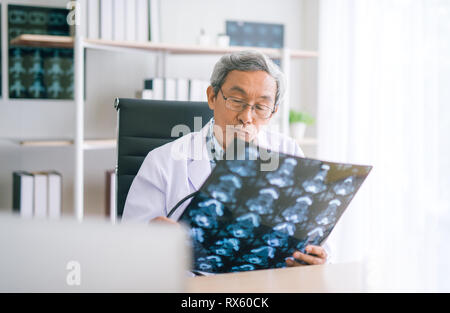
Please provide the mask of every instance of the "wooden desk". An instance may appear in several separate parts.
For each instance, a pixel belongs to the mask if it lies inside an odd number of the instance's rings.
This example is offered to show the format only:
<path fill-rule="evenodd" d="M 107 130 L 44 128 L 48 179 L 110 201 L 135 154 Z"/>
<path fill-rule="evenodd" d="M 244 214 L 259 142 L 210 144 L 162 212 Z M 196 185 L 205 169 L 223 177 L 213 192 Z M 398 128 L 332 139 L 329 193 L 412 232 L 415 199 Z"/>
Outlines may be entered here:
<path fill-rule="evenodd" d="M 365 282 L 364 266 L 363 263 L 349 263 L 347 264 L 331 264 L 315 266 L 306 266 L 291 268 L 255 271 L 189 278 L 187 292 L 215 293 L 238 293 L 242 292 L 253 293 L 277 293 L 281 292 L 286 293 L 311 292 L 362 292 L 366 291 Z"/>

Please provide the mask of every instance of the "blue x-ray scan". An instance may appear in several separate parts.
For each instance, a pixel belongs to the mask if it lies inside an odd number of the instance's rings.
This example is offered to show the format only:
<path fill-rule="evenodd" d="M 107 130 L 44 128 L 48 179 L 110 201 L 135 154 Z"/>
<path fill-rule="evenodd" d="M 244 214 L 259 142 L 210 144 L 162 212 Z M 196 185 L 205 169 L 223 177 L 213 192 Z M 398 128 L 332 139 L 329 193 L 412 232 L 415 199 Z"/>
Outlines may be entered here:
<path fill-rule="evenodd" d="M 211 174 L 182 214 L 180 221 L 189 225 L 193 248 L 193 266 L 195 270 L 214 273 L 224 273 L 283 267 L 287 266 L 285 260 L 297 250 L 304 252 L 307 244 L 320 245 L 327 238 L 359 188 L 371 170 L 372 166 L 366 166 L 334 163 L 282 154 L 277 154 L 278 165 L 273 171 L 264 171 L 262 165 L 267 159 L 254 158 L 234 160 L 219 161 Z"/>

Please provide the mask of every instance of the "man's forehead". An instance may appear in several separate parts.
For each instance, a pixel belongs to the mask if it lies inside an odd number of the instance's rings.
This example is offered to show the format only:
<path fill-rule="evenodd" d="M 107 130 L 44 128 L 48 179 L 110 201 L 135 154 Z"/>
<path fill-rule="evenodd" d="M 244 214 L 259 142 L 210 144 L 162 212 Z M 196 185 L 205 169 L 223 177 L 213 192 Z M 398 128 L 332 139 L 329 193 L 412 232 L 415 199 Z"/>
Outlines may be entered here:
<path fill-rule="evenodd" d="M 266 80 L 273 82 L 275 82 L 275 79 L 267 72 L 262 70 L 252 71 L 247 71 L 233 70 L 229 72 L 225 78 L 224 83 L 228 81 L 239 80 L 261 81 Z"/>
<path fill-rule="evenodd" d="M 248 92 L 248 88 L 253 88 L 257 87 L 261 88 L 263 93 L 268 93 L 269 95 L 276 91 L 276 82 L 274 78 L 266 72 L 262 71 L 244 72 L 246 71 L 231 71 L 227 76 L 223 84 L 223 88 L 224 87 L 230 92 L 234 91 L 246 95 Z"/>

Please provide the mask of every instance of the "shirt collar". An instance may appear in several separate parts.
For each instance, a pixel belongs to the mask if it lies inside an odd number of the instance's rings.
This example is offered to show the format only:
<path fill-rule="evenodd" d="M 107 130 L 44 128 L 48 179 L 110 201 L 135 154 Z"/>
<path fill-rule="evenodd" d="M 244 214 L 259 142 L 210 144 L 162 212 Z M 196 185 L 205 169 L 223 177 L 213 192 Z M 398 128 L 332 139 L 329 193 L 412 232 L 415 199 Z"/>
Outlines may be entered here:
<path fill-rule="evenodd" d="M 224 155 L 224 150 L 222 146 L 217 140 L 214 134 L 214 118 L 211 118 L 208 129 L 206 137 L 206 143 L 208 155 L 210 159 L 212 166 L 214 166 L 216 162 L 216 160 L 222 160 Z"/>

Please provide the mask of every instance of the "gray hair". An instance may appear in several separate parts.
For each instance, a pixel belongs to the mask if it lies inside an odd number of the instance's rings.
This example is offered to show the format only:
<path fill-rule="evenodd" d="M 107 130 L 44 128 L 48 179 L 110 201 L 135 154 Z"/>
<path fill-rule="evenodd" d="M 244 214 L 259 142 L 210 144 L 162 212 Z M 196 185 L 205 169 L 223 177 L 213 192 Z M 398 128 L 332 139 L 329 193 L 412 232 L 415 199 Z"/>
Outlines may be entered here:
<path fill-rule="evenodd" d="M 229 72 L 234 70 L 243 71 L 265 71 L 275 79 L 277 87 L 275 99 L 275 107 L 279 106 L 283 101 L 285 90 L 285 77 L 284 75 L 276 64 L 264 54 L 260 52 L 252 50 L 237 52 L 225 55 L 217 62 L 211 76 L 210 83 L 214 90 L 215 95 L 217 95 Z"/>

